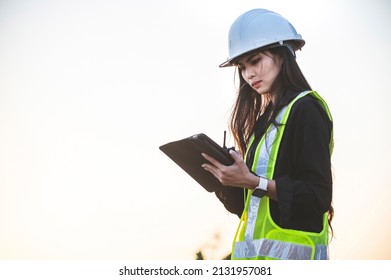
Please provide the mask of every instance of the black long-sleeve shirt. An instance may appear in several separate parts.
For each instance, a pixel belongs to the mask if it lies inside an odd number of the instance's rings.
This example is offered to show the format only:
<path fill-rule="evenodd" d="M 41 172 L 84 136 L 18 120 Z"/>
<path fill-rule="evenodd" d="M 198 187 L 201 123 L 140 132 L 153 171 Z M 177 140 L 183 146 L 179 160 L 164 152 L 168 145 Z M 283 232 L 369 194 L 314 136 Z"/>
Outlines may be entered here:
<path fill-rule="evenodd" d="M 291 110 L 281 142 L 275 167 L 274 176 L 277 191 L 278 201 L 270 200 L 270 209 L 272 218 L 280 227 L 315 232 L 321 232 L 323 225 L 323 214 L 330 208 L 332 197 L 332 178 L 329 143 L 332 136 L 332 123 L 324 110 L 312 96 L 308 95 L 296 101 Z M 217 197 L 222 201 L 227 210 L 240 216 L 244 208 L 243 189 L 239 188 L 228 187 L 225 191 L 216 192 Z M 252 162 L 253 158 L 248 158 L 248 162 Z M 264 127 L 261 123 L 258 127 Z"/>

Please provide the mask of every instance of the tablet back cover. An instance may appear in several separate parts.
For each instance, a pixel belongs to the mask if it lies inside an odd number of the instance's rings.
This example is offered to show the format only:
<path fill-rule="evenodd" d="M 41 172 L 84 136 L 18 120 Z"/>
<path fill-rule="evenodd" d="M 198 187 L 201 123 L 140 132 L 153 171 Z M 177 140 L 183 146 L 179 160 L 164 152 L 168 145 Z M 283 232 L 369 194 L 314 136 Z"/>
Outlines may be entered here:
<path fill-rule="evenodd" d="M 181 140 L 168 143 L 159 147 L 159 149 L 163 152 L 203 187 L 209 192 L 217 191 L 221 188 L 226 188 L 209 172 L 204 170 L 201 166 L 202 164 L 208 162 L 202 157 L 201 153 L 205 153 L 213 157 L 220 162 L 226 165 L 231 165 L 234 161 L 227 151 L 204 134 L 200 133 Z"/>

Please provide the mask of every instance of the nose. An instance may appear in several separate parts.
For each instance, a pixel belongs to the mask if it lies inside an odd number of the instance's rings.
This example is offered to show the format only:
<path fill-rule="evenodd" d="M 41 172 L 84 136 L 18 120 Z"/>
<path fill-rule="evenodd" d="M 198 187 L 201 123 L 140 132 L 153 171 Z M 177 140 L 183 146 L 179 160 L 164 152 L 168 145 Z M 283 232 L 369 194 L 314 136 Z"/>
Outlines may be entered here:
<path fill-rule="evenodd" d="M 249 66 L 247 67 L 246 67 L 244 72 L 243 75 L 244 73 L 244 78 L 247 80 L 252 80 L 250 79 L 254 78 L 255 74 L 255 68 L 250 66 Z"/>

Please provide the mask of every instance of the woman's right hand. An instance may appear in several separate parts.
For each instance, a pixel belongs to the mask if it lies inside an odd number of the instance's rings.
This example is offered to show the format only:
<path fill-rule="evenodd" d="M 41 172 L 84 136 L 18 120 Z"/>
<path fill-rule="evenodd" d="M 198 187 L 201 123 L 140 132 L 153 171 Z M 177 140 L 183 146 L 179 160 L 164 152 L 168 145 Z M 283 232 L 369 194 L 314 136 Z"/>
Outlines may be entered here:
<path fill-rule="evenodd" d="M 237 152 L 233 150 L 228 151 L 234 160 L 233 164 L 229 166 L 224 165 L 212 157 L 208 155 L 203 153 L 202 156 L 209 162 L 202 165 L 205 170 L 211 173 L 225 186 L 230 186 L 246 188 L 253 189 L 257 186 L 259 181 L 259 177 L 250 172 L 241 155 Z"/>

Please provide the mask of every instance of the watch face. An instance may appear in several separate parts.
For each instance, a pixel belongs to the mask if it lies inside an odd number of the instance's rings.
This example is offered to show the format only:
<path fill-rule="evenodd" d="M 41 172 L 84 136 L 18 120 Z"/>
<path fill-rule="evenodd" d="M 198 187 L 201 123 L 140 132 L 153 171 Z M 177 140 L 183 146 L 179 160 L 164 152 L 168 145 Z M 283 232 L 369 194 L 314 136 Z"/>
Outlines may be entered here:
<path fill-rule="evenodd" d="M 258 188 L 259 189 L 255 189 L 252 194 L 254 196 L 261 198 L 265 195 L 266 191 L 263 190 Z"/>

